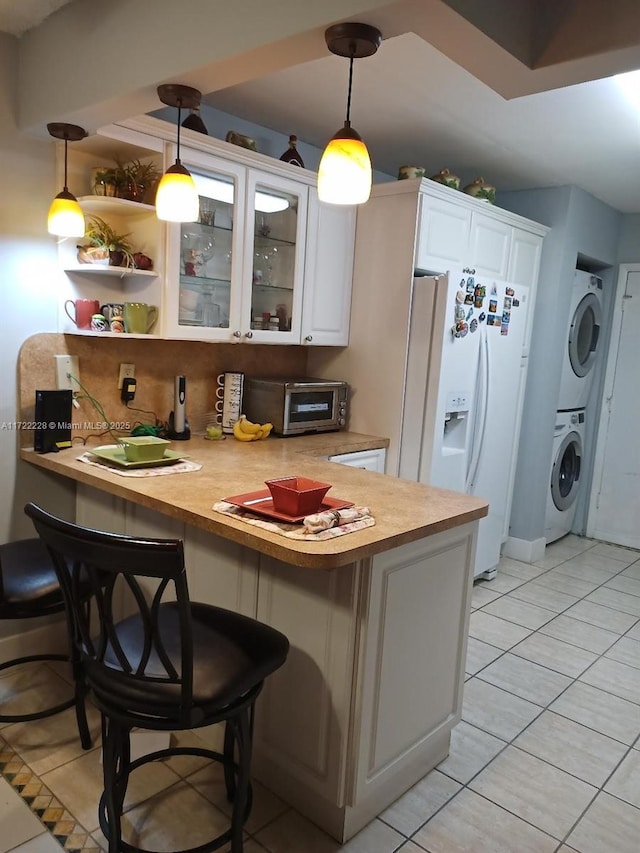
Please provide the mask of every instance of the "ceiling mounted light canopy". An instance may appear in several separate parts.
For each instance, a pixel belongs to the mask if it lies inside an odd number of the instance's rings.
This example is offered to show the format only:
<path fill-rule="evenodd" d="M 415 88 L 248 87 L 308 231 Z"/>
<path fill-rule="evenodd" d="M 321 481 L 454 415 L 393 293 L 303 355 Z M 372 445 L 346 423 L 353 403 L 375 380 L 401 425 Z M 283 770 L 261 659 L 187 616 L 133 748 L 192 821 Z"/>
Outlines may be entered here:
<path fill-rule="evenodd" d="M 159 219 L 172 222 L 195 222 L 199 216 L 199 200 L 196 185 L 190 173 L 180 162 L 180 146 L 181 110 L 199 107 L 201 100 L 201 93 L 194 88 L 180 84 L 164 84 L 157 87 L 158 97 L 163 104 L 178 108 L 176 161 L 165 173 L 159 183 L 156 195 L 156 213 Z"/>
<path fill-rule="evenodd" d="M 83 237 L 85 233 L 85 221 L 83 212 L 76 198 L 68 189 L 68 154 L 67 147 L 69 141 L 78 141 L 89 135 L 81 126 L 65 123 L 49 123 L 46 128 L 53 138 L 64 140 L 64 188 L 54 199 L 50 207 L 48 215 L 48 232 L 54 235 L 62 237 Z"/>
<path fill-rule="evenodd" d="M 193 130 L 208 136 L 208 131 L 206 126 L 200 115 L 200 107 L 198 106 L 193 108 L 189 115 L 184 120 L 182 123 L 182 128 Z"/>
<path fill-rule="evenodd" d="M 375 54 L 382 40 L 382 33 L 376 28 L 366 24 L 348 22 L 329 27 L 324 34 L 329 51 L 339 56 L 348 57 L 350 61 L 346 119 L 344 125 L 329 141 L 323 153 L 318 170 L 318 197 L 323 202 L 347 205 L 360 204 L 367 201 L 371 192 L 372 175 L 371 162 L 367 148 L 361 137 L 351 126 L 350 118 L 353 65 L 354 59 L 367 57 Z"/>

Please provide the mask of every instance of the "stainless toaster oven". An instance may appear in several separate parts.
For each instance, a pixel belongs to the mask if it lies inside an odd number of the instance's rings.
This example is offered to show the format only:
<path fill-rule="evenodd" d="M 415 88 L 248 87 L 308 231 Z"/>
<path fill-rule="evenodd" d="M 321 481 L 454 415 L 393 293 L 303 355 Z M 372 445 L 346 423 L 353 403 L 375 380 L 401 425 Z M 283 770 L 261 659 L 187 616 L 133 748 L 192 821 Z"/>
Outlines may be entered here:
<path fill-rule="evenodd" d="M 274 432 L 282 436 L 287 436 L 313 432 L 338 430 L 345 428 L 347 418 L 348 386 L 346 382 L 311 378 L 275 378 L 265 379 L 245 377 L 243 400 L 243 411 L 249 420 L 260 423 L 272 423 Z"/>

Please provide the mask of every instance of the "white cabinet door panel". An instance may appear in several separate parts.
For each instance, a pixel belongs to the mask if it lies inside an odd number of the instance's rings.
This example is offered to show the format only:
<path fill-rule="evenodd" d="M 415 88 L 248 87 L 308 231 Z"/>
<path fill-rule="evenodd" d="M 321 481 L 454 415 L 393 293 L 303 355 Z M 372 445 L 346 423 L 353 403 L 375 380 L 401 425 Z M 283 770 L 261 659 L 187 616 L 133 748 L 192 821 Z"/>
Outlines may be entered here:
<path fill-rule="evenodd" d="M 422 195 L 418 224 L 418 235 L 415 265 L 416 269 L 434 272 L 445 272 L 452 267 L 460 267 L 466 263 L 468 256 L 469 235 L 471 219 L 471 212 L 455 203 Z"/>
<path fill-rule="evenodd" d="M 512 226 L 484 215 L 473 212 L 471 228 L 471 240 L 468 259 L 478 275 L 491 277 L 501 280 L 506 280 L 510 254 Z"/>

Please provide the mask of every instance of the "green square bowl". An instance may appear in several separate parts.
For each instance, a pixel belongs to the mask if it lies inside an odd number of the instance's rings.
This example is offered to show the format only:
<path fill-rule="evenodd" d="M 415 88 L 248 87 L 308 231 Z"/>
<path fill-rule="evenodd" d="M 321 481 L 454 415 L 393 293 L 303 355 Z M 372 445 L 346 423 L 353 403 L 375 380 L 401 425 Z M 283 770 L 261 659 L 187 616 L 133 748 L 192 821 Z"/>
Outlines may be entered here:
<path fill-rule="evenodd" d="M 164 455 L 165 451 L 170 443 L 168 440 L 153 436 L 134 436 L 121 438 L 119 440 L 123 447 L 126 459 L 131 462 L 136 462 L 153 461 L 161 459 Z"/>

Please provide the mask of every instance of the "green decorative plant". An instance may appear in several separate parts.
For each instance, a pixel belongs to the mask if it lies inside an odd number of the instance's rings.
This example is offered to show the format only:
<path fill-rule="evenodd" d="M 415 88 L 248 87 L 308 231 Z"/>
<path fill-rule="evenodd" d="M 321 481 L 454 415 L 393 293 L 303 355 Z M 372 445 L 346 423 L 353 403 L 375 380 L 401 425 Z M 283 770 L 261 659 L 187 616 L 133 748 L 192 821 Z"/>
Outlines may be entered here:
<path fill-rule="evenodd" d="M 89 245 L 78 248 L 84 251 L 89 258 L 93 255 L 96 259 L 108 255 L 110 266 L 134 267 L 133 247 L 129 239 L 129 234 L 120 235 L 104 220 L 98 216 L 92 215 L 87 218 L 86 225 L 85 238 Z"/>
<path fill-rule="evenodd" d="M 124 163 L 116 158 L 118 177 L 118 194 L 122 197 L 139 202 L 143 201 L 148 192 L 152 190 L 162 175 L 160 170 L 153 162 L 136 159 Z"/>

